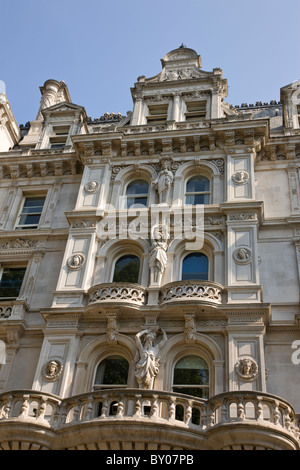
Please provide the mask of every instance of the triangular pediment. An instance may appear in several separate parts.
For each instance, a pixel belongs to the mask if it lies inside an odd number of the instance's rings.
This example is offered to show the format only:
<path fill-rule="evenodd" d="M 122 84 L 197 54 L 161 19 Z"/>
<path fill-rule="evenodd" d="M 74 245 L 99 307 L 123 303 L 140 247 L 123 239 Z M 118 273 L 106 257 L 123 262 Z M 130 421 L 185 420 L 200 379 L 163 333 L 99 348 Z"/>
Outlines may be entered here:
<path fill-rule="evenodd" d="M 65 101 L 53 105 L 49 107 L 42 110 L 43 115 L 44 114 L 51 114 L 56 113 L 71 114 L 81 112 L 85 113 L 85 108 L 81 106 L 71 103 Z"/>

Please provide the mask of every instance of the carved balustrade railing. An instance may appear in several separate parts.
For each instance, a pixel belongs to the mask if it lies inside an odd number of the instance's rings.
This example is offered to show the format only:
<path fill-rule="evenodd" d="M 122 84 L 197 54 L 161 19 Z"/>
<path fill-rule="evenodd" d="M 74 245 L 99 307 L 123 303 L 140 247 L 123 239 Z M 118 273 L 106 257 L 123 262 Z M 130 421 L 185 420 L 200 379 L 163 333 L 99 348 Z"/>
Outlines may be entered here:
<path fill-rule="evenodd" d="M 50 394 L 32 391 L 19 390 L 1 394 L 0 397 L 0 422 L 10 419 L 17 420 L 26 420 L 41 424 L 41 425 L 54 428 L 59 421 L 61 401 L 60 398 Z"/>
<path fill-rule="evenodd" d="M 126 283 L 127 284 L 119 283 L 107 283 L 94 286 L 89 290 L 88 295 L 88 303 L 91 304 L 102 301 L 107 302 L 128 302 L 135 305 L 142 305 L 146 304 L 147 300 L 147 290 L 141 286 L 136 284 Z"/>
<path fill-rule="evenodd" d="M 165 285 L 161 288 L 160 293 L 160 303 L 175 301 L 199 300 L 216 304 L 222 304 L 222 295 L 224 288 L 220 285 L 216 283 L 208 281 L 196 281 L 176 281 Z"/>
<path fill-rule="evenodd" d="M 128 420 L 132 421 L 149 420 L 172 426 L 188 428 L 204 433 L 210 429 L 235 423 L 265 427 L 270 432 L 286 433 L 297 442 L 300 450 L 300 441 L 299 424 L 293 408 L 287 402 L 276 396 L 252 391 L 243 392 L 239 391 L 220 394 L 207 400 L 171 392 L 136 389 L 113 389 L 96 391 L 63 399 L 50 394 L 31 391 L 16 391 L 0 394 L 0 422 L 9 420 L 18 421 L 26 420 L 40 425 L 57 429 L 72 425 L 95 420 Z"/>

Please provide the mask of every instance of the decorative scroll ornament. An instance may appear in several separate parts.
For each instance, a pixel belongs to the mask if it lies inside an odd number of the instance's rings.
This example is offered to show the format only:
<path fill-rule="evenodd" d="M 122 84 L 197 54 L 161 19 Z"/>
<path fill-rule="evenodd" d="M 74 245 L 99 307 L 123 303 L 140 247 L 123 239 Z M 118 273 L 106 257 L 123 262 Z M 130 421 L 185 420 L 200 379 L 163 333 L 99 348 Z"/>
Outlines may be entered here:
<path fill-rule="evenodd" d="M 63 366 L 61 362 L 57 360 L 51 360 L 44 365 L 42 369 L 42 375 L 45 380 L 50 381 L 57 381 L 60 376 L 62 372 L 63 368 Z"/>
<path fill-rule="evenodd" d="M 85 191 L 89 193 L 93 193 L 97 192 L 100 186 L 100 183 L 97 181 L 89 181 L 84 187 Z"/>
<path fill-rule="evenodd" d="M 84 254 L 80 253 L 76 253 L 74 254 L 68 258 L 67 263 L 69 269 L 74 270 L 78 270 L 82 268 L 85 262 L 85 258 Z"/>
<path fill-rule="evenodd" d="M 245 184 L 249 181 L 249 174 L 247 171 L 243 170 L 239 170 L 232 175 L 232 179 L 234 183 L 238 185 Z"/>
<path fill-rule="evenodd" d="M 237 375 L 244 380 L 249 381 L 251 381 L 255 379 L 258 373 L 258 366 L 256 362 L 253 358 L 246 357 L 241 359 L 236 362 L 235 366 L 235 370 Z"/>
<path fill-rule="evenodd" d="M 252 259 L 252 252 L 250 248 L 246 247 L 239 247 L 241 248 L 237 248 L 233 253 L 233 257 L 236 263 L 238 264 L 242 264 L 244 265 L 250 263 Z"/>

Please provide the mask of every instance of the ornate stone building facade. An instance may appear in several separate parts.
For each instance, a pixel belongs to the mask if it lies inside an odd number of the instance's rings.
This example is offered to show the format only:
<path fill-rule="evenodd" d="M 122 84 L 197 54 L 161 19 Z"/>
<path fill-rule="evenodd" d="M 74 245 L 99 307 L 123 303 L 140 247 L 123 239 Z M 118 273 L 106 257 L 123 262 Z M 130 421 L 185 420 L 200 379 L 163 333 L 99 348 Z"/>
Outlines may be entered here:
<path fill-rule="evenodd" d="M 282 88 L 279 102 L 231 105 L 226 102 L 227 82 L 219 68 L 204 72 L 199 54 L 183 46 L 164 55 L 161 72 L 150 78 L 141 75 L 132 88 L 133 110 L 125 116 L 110 113 L 92 121 L 83 107 L 72 103 L 66 83 L 48 79 L 41 88 L 41 100 L 36 119 L 24 126 L 17 126 L 5 94 L 0 100 L 0 363 L 0 449 L 98 449 L 125 450 L 270 449 L 299 450 L 300 324 L 299 294 L 300 258 L 300 125 L 300 80 Z"/>

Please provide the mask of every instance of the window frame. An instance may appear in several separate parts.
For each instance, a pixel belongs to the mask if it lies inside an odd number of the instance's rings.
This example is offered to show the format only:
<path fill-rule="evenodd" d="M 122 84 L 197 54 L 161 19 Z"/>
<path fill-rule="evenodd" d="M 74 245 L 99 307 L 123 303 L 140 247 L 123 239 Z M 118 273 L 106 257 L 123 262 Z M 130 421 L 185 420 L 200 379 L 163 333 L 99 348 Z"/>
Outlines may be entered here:
<path fill-rule="evenodd" d="M 113 264 L 113 268 L 111 274 L 111 282 L 114 283 L 123 283 L 140 284 L 141 274 L 142 261 L 140 257 L 135 253 L 119 253 L 118 256 L 115 257 Z M 115 269 L 118 261 L 125 256 L 132 256 L 136 257 L 139 261 L 139 267 L 138 278 L 137 282 L 125 281 L 114 281 Z"/>
<path fill-rule="evenodd" d="M 162 104 L 158 104 L 148 105 L 148 112 L 146 117 L 147 123 L 147 125 L 158 125 L 165 124 L 168 118 L 169 103 L 160 103 Z"/>
<path fill-rule="evenodd" d="M 189 389 L 194 389 L 196 388 L 202 390 L 207 390 L 207 398 L 201 397 L 197 397 L 205 399 L 209 398 L 211 389 L 211 372 L 209 362 L 203 357 L 201 355 L 194 352 L 189 353 L 191 354 L 185 354 L 179 357 L 176 361 L 173 366 L 172 373 L 172 382 L 171 389 L 173 393 L 183 393 L 185 392 L 176 391 L 173 389 L 179 388 L 186 389 L 191 388 Z M 207 366 L 208 376 L 208 385 L 190 384 L 174 384 L 174 378 L 176 366 L 179 362 L 185 359 L 186 358 L 196 358 L 200 359 L 205 362 L 206 366 Z M 186 394 L 189 396 L 195 397 L 195 395 Z"/>
<path fill-rule="evenodd" d="M 188 177 L 185 182 L 184 203 L 184 205 L 193 205 L 191 206 L 200 205 L 207 205 L 211 204 L 211 180 L 205 175 L 201 173 L 199 174 L 195 174 Z M 194 178 L 198 178 L 196 177 L 201 177 L 206 179 L 208 181 L 209 185 L 209 190 L 207 191 L 193 191 L 187 192 L 187 187 L 188 183 Z M 187 202 L 186 200 L 188 196 L 203 196 L 204 200 L 206 195 L 208 195 L 208 202 L 199 203 L 195 204 L 195 203 L 192 204 Z"/>
<path fill-rule="evenodd" d="M 186 101 L 185 103 L 186 107 L 185 116 L 185 120 L 188 122 L 202 120 L 206 119 L 207 111 L 207 101 L 205 100 L 197 100 L 193 101 Z"/>
<path fill-rule="evenodd" d="M 0 271 L 0 289 L 2 288 L 1 285 L 2 280 L 5 270 L 23 269 L 24 271 L 21 284 L 17 296 L 1 296 L 0 294 L 0 301 L 13 301 L 17 300 L 20 296 L 22 292 L 22 290 L 24 286 L 25 277 L 26 277 L 27 264 L 23 262 L 17 263 L 18 262 L 14 263 L 4 262 L 6 263 L 1 264 Z"/>
<path fill-rule="evenodd" d="M 92 389 L 93 387 L 93 391 L 102 390 L 113 388 L 113 389 L 118 388 L 118 389 L 123 388 L 128 388 L 129 377 L 130 371 L 130 363 L 128 359 L 123 355 L 119 353 L 116 352 L 114 355 L 114 353 L 106 355 L 106 356 L 101 358 L 99 362 L 97 364 L 94 370 L 93 384 Z M 127 368 L 127 379 L 126 384 L 96 384 L 96 379 L 97 373 L 99 368 L 103 362 L 109 360 L 109 358 L 118 358 L 122 359 L 127 362 L 128 367 Z M 105 372 L 105 368 L 103 374 L 103 376 Z"/>
<path fill-rule="evenodd" d="M 19 231 L 26 230 L 31 230 L 31 229 L 35 230 L 39 228 L 40 223 L 43 212 L 45 210 L 46 200 L 47 195 L 43 193 L 44 194 L 23 194 L 22 200 L 20 206 L 20 208 L 17 215 L 15 224 L 14 229 Z M 25 201 L 30 198 L 39 199 L 44 199 L 44 202 L 42 207 L 41 212 L 32 213 L 32 214 L 28 213 L 28 215 L 39 215 L 39 219 L 37 224 L 20 224 L 19 222 L 21 219 L 22 215 L 26 215 L 26 212 L 23 212 L 26 203 L 27 202 Z"/>
<path fill-rule="evenodd" d="M 149 206 L 149 197 L 150 185 L 148 180 L 141 177 L 142 178 L 138 178 L 132 179 L 126 184 L 125 191 L 125 209 L 130 210 L 138 210 L 147 209 Z M 147 184 L 148 188 L 147 195 L 146 193 L 142 193 L 137 195 L 127 195 L 127 191 L 129 186 L 135 182 L 137 182 L 138 181 L 143 181 Z M 128 201 L 131 197 L 136 199 L 142 198 L 146 198 L 146 205 L 136 206 L 136 203 L 135 203 L 128 207 Z"/>
<path fill-rule="evenodd" d="M 64 125 L 66 124 L 62 125 L 53 126 L 53 132 L 49 137 L 49 144 L 51 149 L 58 149 L 63 148 L 66 146 L 70 130 L 70 125 Z"/>
<path fill-rule="evenodd" d="M 183 281 L 189 282 L 190 281 L 209 281 L 210 279 L 210 259 L 208 255 L 204 252 L 203 251 L 195 252 L 191 251 L 193 252 L 186 253 L 182 256 L 181 263 L 180 276 L 180 280 Z M 193 278 L 189 279 L 183 279 L 183 266 L 184 260 L 188 257 L 192 255 L 196 255 L 198 254 L 206 257 L 208 266 L 207 273 L 207 279 L 197 279 Z"/>

